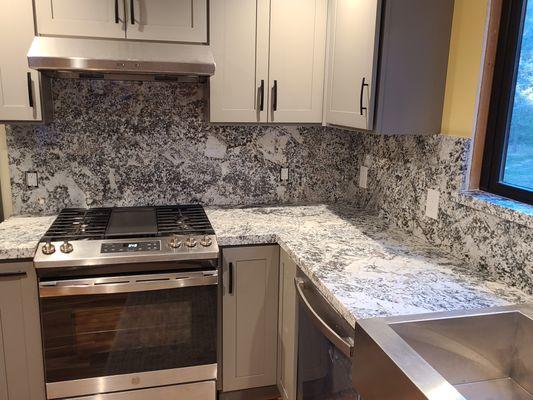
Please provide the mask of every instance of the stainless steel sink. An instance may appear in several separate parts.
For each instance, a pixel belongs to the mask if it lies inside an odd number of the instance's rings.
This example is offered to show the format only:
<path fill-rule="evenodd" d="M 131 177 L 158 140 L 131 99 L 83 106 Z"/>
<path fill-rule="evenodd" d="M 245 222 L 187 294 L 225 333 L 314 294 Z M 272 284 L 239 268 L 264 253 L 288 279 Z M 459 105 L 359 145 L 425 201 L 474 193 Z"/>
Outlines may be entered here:
<path fill-rule="evenodd" d="M 533 400 L 533 304 L 472 311 L 428 314 L 415 316 L 371 319 L 358 321 L 355 338 L 355 353 L 353 363 L 353 380 L 356 389 L 364 400 Z"/>

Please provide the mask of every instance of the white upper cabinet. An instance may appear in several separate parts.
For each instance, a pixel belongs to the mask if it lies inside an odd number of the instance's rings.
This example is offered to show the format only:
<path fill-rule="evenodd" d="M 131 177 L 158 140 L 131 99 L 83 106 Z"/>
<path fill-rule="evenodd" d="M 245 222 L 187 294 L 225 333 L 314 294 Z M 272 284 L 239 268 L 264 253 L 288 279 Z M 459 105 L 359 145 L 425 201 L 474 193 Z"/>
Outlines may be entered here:
<path fill-rule="evenodd" d="M 38 72 L 28 69 L 27 54 L 35 34 L 34 29 L 32 0 L 0 0 L 0 9 L 10 12 L 0 12 L 0 121 L 38 121 L 42 120 L 40 84 Z"/>
<path fill-rule="evenodd" d="M 330 7 L 328 50 L 328 83 L 326 99 L 326 123 L 361 129 L 372 129 L 374 103 L 375 69 L 377 58 L 378 31 L 376 27 L 379 13 L 378 0 L 331 0 Z"/>
<path fill-rule="evenodd" d="M 269 85 L 272 95 L 270 107 L 270 122 L 295 123 L 299 122 L 310 123 L 322 123 L 323 101 L 323 90 L 326 36 L 327 8 L 327 0 L 271 0 L 270 56 Z"/>
<path fill-rule="evenodd" d="M 203 43 L 207 43 L 207 0 L 35 0 L 38 33 L 42 35 L 55 35 L 89 37 L 163 41 Z"/>
<path fill-rule="evenodd" d="M 216 72 L 210 81 L 210 121 L 215 122 L 267 122 L 268 106 L 268 56 L 269 0 L 212 0 L 210 4 L 211 38 L 211 47 L 216 63 Z"/>
<path fill-rule="evenodd" d="M 210 81 L 210 122 L 322 123 L 323 105 L 323 92 L 327 15 L 327 0 L 212 0 L 210 4 L 211 19 L 210 42 L 214 54 L 217 71 Z"/>
<path fill-rule="evenodd" d="M 127 4 L 126 8 L 127 12 L 127 30 L 126 37 L 131 39 L 203 43 L 207 43 L 207 0 L 126 0 Z"/>
<path fill-rule="evenodd" d="M 38 34 L 45 35 L 84 36 L 89 37 L 112 38 L 125 38 L 124 0 L 35 0 Z"/>

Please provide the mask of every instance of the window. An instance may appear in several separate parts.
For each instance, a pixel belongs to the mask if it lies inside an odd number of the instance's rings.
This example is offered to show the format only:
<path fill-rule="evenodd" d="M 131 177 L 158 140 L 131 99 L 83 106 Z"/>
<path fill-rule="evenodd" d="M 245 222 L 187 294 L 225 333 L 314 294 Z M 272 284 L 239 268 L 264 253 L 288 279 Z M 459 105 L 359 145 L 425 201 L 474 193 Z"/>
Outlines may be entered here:
<path fill-rule="evenodd" d="M 489 116 L 487 136 L 483 162 L 481 188 L 487 191 L 524 202 L 533 204 L 533 0 L 504 0 L 499 35 Z"/>

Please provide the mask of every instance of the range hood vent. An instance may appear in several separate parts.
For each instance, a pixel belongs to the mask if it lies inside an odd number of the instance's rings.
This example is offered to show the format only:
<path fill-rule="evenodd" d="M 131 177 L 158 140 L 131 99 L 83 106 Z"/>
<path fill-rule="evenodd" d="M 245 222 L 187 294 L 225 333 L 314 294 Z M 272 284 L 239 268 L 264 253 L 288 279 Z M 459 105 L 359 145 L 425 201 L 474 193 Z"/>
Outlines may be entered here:
<path fill-rule="evenodd" d="M 215 71 L 215 63 L 209 46 L 165 43 L 69 38 L 45 37 L 35 37 L 28 54 L 28 63 L 30 68 L 49 74 L 65 77 L 73 77 L 95 79 L 114 79 L 171 80 L 182 80 L 177 77 L 207 77 L 213 75 Z"/>

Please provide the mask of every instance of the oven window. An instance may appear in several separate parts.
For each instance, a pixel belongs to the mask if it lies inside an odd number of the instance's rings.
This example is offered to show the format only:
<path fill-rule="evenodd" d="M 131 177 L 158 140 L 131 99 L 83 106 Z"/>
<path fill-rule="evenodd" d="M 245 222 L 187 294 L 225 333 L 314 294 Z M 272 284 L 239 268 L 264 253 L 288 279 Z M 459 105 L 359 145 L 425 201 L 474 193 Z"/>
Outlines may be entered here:
<path fill-rule="evenodd" d="M 185 367 L 216 363 L 217 286 L 199 286 L 195 287 L 130 293 L 60 297 L 41 299 L 41 311 L 47 383 L 53 382 Z"/>

